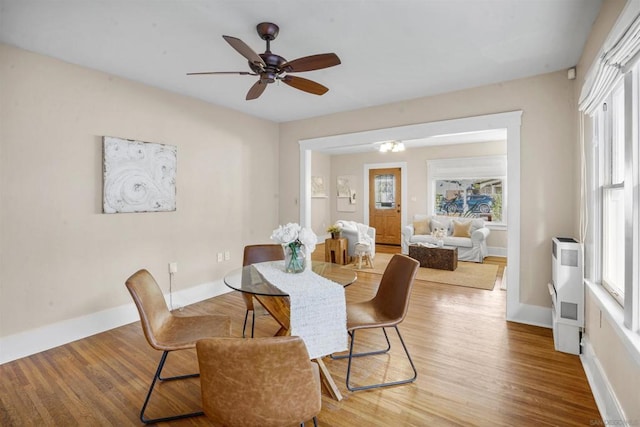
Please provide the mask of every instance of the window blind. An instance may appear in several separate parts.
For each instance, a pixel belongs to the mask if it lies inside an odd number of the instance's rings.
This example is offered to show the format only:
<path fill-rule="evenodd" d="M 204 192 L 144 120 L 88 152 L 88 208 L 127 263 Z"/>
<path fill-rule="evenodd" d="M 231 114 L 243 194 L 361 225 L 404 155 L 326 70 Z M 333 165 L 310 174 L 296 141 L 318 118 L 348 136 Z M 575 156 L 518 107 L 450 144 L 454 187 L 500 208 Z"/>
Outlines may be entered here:
<path fill-rule="evenodd" d="M 627 4 L 621 15 L 606 40 L 599 54 L 586 75 L 585 82 L 582 88 L 579 103 L 579 109 L 590 115 L 594 113 L 597 107 L 611 91 L 626 71 L 629 66 L 636 62 L 640 54 L 640 0 L 631 0 Z"/>

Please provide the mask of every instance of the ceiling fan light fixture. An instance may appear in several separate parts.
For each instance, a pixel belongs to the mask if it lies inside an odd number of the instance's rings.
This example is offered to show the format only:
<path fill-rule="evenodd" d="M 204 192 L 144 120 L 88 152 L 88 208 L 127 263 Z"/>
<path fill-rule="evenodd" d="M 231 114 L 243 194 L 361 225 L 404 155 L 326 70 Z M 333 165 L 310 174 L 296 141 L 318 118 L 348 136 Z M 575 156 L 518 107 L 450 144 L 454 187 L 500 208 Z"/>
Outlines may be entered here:
<path fill-rule="evenodd" d="M 397 141 L 393 140 L 395 141 L 389 141 L 385 142 L 380 145 L 379 150 L 381 153 L 390 152 L 400 152 L 405 151 L 405 147 L 403 143 L 401 141 Z"/>

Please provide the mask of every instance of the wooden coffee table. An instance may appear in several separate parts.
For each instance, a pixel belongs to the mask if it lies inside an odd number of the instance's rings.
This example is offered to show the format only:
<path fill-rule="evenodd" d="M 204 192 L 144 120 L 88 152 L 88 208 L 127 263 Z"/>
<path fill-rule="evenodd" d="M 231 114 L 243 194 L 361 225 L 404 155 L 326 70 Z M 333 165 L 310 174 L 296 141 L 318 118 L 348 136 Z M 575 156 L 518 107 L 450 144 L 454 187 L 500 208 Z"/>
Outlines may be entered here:
<path fill-rule="evenodd" d="M 437 269 L 454 271 L 457 267 L 458 259 L 458 248 L 445 246 L 441 247 L 430 247 L 418 245 L 409 245 L 409 257 L 413 258 L 420 262 L 420 267 L 425 267 Z"/>

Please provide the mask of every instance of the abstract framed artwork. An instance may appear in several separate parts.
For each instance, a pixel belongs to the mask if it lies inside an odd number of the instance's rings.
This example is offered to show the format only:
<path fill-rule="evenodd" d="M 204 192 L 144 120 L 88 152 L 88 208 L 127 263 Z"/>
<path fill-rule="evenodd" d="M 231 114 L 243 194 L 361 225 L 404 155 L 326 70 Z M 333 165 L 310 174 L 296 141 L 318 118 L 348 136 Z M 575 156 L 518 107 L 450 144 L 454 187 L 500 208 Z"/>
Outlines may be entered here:
<path fill-rule="evenodd" d="M 164 212 L 176 210 L 176 182 L 177 146 L 131 140 L 108 136 L 103 136 L 103 213 Z"/>
<path fill-rule="evenodd" d="M 311 197 L 316 198 L 326 198 L 327 196 L 324 180 L 323 176 L 311 176 Z"/>

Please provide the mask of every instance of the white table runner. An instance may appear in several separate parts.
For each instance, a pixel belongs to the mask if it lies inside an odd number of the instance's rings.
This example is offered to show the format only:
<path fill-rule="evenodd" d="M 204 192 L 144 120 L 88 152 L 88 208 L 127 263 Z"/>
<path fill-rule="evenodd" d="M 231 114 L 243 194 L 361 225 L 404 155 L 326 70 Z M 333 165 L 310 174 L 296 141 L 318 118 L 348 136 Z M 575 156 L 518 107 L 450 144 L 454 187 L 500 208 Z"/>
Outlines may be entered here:
<path fill-rule="evenodd" d="M 308 269 L 300 273 L 285 273 L 283 260 L 254 264 L 254 268 L 268 281 L 290 296 L 290 329 L 291 335 L 302 337 L 305 343 L 311 359 L 318 358 L 332 353 L 346 350 L 348 342 L 346 326 L 346 309 L 345 294 L 343 286 L 319 275 Z"/>

